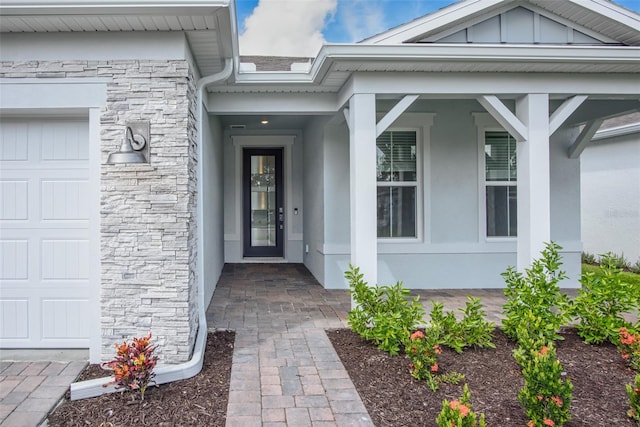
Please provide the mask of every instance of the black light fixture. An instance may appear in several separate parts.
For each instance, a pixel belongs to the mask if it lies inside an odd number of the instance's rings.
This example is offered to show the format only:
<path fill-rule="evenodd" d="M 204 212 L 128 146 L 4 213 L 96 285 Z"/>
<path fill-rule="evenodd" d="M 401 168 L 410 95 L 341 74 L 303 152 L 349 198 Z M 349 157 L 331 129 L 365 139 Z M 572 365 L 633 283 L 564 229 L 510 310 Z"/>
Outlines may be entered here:
<path fill-rule="evenodd" d="M 111 153 L 107 160 L 107 164 L 148 163 L 148 157 L 144 154 L 148 154 L 148 148 L 147 139 L 144 134 L 148 135 L 148 122 L 140 122 L 136 123 L 131 123 L 126 125 L 125 134 L 121 145 L 119 151 Z M 145 125 L 147 130 L 145 133 Z M 134 127 L 136 128 L 135 133 L 134 132 Z"/>

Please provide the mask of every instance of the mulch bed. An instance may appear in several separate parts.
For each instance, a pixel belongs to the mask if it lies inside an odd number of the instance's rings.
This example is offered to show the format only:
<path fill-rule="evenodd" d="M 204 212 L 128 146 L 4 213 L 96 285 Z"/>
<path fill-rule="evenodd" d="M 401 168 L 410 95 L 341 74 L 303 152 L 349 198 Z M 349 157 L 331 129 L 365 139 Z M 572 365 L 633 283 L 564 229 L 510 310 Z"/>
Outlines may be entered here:
<path fill-rule="evenodd" d="M 442 384 L 437 392 L 432 392 L 425 383 L 412 378 L 409 372 L 409 361 L 403 356 L 390 357 L 348 329 L 326 331 L 376 426 L 436 426 L 435 419 L 441 410 L 443 399 L 459 399 L 462 394 L 462 385 L 465 381 L 469 386 L 473 411 L 485 413 L 487 425 L 505 427 L 526 425 L 525 414 L 517 399 L 517 393 L 524 383 L 519 366 L 511 355 L 515 345 L 497 328 L 494 334 L 495 349 L 469 349 L 460 355 L 446 348 L 437 360 L 442 372 L 455 371 L 465 374 L 465 379 L 458 385 Z M 626 415 L 629 406 L 624 384 L 633 382 L 634 372 L 624 362 L 613 345 L 584 345 L 573 328 L 561 331 L 564 339 L 556 344 L 558 357 L 574 386 L 571 408 L 572 418 L 565 426 L 569 427 L 586 426 L 633 426 L 634 424 Z"/>
<path fill-rule="evenodd" d="M 146 391 L 144 402 L 136 395 L 136 400 L 132 400 L 133 393 L 113 393 L 94 398 L 72 401 L 67 399 L 47 418 L 50 427 L 96 426 L 107 427 L 132 426 L 225 426 L 235 332 L 228 331 L 219 331 L 208 334 L 202 372 L 194 377 L 185 380 L 164 384 L 158 387 L 151 387 Z M 81 374 L 78 380 L 82 380 L 110 376 L 98 365 L 90 365 Z"/>

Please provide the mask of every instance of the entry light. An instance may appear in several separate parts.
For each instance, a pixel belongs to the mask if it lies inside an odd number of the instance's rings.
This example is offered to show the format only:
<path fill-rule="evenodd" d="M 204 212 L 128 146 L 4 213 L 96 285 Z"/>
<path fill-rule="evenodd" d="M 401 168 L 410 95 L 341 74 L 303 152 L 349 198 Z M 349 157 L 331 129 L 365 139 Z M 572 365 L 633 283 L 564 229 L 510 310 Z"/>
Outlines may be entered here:
<path fill-rule="evenodd" d="M 263 125 L 265 125 L 269 124 L 269 120 L 265 118 L 266 119 L 263 119 L 259 122 Z"/>
<path fill-rule="evenodd" d="M 122 143 L 118 152 L 114 152 L 110 154 L 107 160 L 107 164 L 148 163 L 148 160 L 143 151 L 147 145 L 146 137 L 138 133 L 135 134 L 131 126 L 127 125 L 125 130 L 125 134 Z"/>

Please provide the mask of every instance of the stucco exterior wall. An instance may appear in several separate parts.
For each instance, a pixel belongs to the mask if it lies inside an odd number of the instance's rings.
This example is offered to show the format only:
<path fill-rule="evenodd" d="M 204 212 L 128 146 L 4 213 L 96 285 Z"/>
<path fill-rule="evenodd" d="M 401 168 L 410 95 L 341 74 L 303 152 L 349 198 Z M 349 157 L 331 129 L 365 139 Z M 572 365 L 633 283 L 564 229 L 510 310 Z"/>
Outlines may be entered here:
<path fill-rule="evenodd" d="M 609 252 L 624 256 L 632 264 L 640 260 L 640 134 L 635 133 L 610 139 L 593 141 L 584 151 L 581 156 L 582 214 L 582 237 L 585 251 L 597 255 Z"/>
<path fill-rule="evenodd" d="M 204 298 L 205 308 L 209 304 L 213 295 L 216 285 L 224 264 L 224 227 L 223 208 L 224 204 L 223 195 L 223 151 L 222 132 L 219 118 L 203 111 L 202 119 L 203 123 L 203 207 L 204 215 L 201 222 L 203 229 L 203 248 L 206 259 L 203 266 L 204 274 Z"/>
<path fill-rule="evenodd" d="M 164 363 L 178 363 L 189 359 L 197 331 L 196 222 L 196 168 L 197 164 L 194 75 L 188 60 L 30 60 L 13 62 L 3 61 L 0 70 L 0 77 L 18 79 L 66 79 L 101 78 L 107 80 L 106 106 L 100 112 L 101 158 L 100 212 L 101 276 L 101 312 L 100 316 L 102 359 L 113 358 L 115 343 L 152 332 L 159 356 Z M 126 121 L 147 120 L 150 124 L 150 163 L 142 165 L 106 165 L 108 154 L 119 149 L 124 133 Z"/>
<path fill-rule="evenodd" d="M 391 242 L 378 241 L 378 280 L 380 284 L 391 284 L 402 280 L 407 287 L 419 289 L 474 288 L 504 288 L 504 281 L 500 275 L 507 267 L 516 265 L 516 239 L 486 239 L 480 219 L 481 208 L 480 197 L 481 186 L 478 155 L 478 128 L 474 121 L 473 113 L 485 112 L 475 100 L 431 100 L 417 102 L 408 110 L 411 115 L 432 114 L 433 124 L 422 148 L 423 179 L 421 183 L 423 236 L 413 241 Z M 349 144 L 346 123 L 341 132 L 334 131 L 325 133 L 325 242 L 325 267 L 324 286 L 328 288 L 347 288 L 343 275 L 350 259 L 349 234 L 349 213 L 348 172 Z M 551 139 L 550 151 L 552 239 L 563 247 L 564 267 L 570 277 L 562 286 L 575 287 L 580 273 L 580 230 L 578 225 L 580 212 L 579 195 L 579 161 L 568 158 L 566 148 L 570 143 L 574 131 L 560 130 Z M 401 117 L 393 126 L 413 127 Z M 383 101 L 378 107 L 386 107 Z"/>
<path fill-rule="evenodd" d="M 324 180 L 325 126 L 328 118 L 318 117 L 312 120 L 304 130 L 305 142 L 303 149 L 303 201 L 305 216 L 303 233 L 304 237 L 304 264 L 315 277 L 322 283 L 324 279 L 324 267 L 325 263 L 323 251 L 325 223 L 324 200 Z"/>

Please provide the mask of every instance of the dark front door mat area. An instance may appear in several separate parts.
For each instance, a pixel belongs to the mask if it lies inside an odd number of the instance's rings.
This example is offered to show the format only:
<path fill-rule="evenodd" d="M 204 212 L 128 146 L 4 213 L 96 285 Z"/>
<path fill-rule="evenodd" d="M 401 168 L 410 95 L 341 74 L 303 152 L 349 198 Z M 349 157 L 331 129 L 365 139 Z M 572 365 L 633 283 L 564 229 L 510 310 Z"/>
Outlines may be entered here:
<path fill-rule="evenodd" d="M 467 381 L 470 391 L 473 411 L 485 413 L 487 425 L 505 427 L 515 426 L 522 427 L 527 423 L 524 412 L 517 399 L 517 392 L 524 384 L 519 365 L 515 361 L 511 353 L 515 346 L 499 329 L 494 334 L 495 349 L 469 349 L 460 355 L 445 348 L 437 361 L 442 372 L 455 371 L 465 374 L 465 379 L 458 385 L 442 384 L 437 392 L 432 392 L 425 383 L 413 379 L 409 372 L 409 361 L 403 355 L 391 357 L 348 329 L 326 331 L 328 336 L 337 352 L 376 426 L 436 426 L 435 420 L 442 408 L 442 400 L 459 399 L 462 395 L 462 384 Z M 573 399 L 571 407 L 572 418 L 565 427 L 626 426 L 635 426 L 626 415 L 629 406 L 624 384 L 633 382 L 634 373 L 624 362 L 613 345 L 588 345 L 583 343 L 572 328 L 561 332 L 565 340 L 557 342 L 557 354 L 568 376 L 574 384 Z"/>
<path fill-rule="evenodd" d="M 110 427 L 123 426 L 225 426 L 235 333 L 230 331 L 218 331 L 208 334 L 202 372 L 192 378 L 149 388 L 146 392 L 144 401 L 140 400 L 138 395 L 132 402 L 132 393 L 113 393 L 94 398 L 74 401 L 65 400 L 48 418 L 49 427 L 98 426 Z M 79 380 L 83 380 L 105 376 L 105 372 L 97 365 L 91 365 L 81 373 Z"/>

